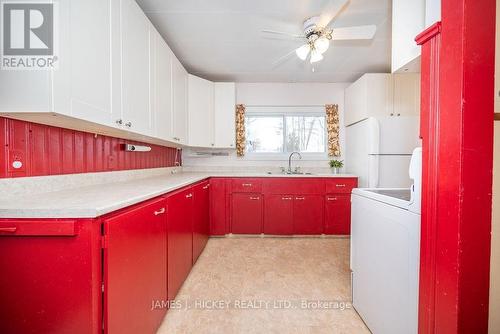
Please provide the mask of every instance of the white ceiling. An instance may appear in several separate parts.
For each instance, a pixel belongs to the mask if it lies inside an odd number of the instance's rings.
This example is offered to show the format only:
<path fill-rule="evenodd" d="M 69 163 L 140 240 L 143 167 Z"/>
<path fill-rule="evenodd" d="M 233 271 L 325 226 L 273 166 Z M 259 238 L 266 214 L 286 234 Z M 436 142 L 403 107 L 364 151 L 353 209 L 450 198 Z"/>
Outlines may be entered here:
<path fill-rule="evenodd" d="M 325 59 L 316 65 L 313 72 L 310 63 L 301 61 L 293 54 L 277 66 L 272 66 L 276 60 L 302 44 L 299 40 L 264 38 L 260 30 L 267 29 L 302 34 L 302 23 L 304 19 L 321 13 L 331 0 L 136 0 L 190 73 L 215 81 L 258 82 L 353 82 L 365 72 L 389 72 L 391 61 L 391 0 L 352 0 L 334 21 L 330 27 L 343 27 L 356 25 L 377 24 L 377 32 L 373 41 L 343 41 L 333 42 L 329 50 L 324 54 Z"/>

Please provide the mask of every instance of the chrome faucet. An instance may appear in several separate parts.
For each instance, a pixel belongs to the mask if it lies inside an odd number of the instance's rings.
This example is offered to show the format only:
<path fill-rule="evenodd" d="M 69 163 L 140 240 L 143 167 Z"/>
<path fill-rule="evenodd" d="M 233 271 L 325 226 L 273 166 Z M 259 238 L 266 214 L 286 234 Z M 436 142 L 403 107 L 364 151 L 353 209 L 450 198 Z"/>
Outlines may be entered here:
<path fill-rule="evenodd" d="M 302 160 L 302 157 L 300 153 L 298 152 L 293 152 L 289 155 L 288 162 L 288 167 L 287 174 L 291 174 L 293 173 L 291 165 L 291 164 L 292 159 L 291 161 L 293 155 L 298 155 L 300 160 L 301 158 Z"/>

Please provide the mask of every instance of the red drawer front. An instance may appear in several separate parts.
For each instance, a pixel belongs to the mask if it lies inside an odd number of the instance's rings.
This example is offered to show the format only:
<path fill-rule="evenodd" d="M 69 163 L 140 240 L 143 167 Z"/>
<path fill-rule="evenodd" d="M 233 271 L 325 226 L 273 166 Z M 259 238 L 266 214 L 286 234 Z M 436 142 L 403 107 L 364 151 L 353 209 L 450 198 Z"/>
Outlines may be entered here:
<path fill-rule="evenodd" d="M 14 220 L 0 221 L 0 237 L 11 236 L 77 236 L 77 227 L 74 220 L 49 221 L 37 220 L 31 220 L 27 221 L 19 220 Z"/>
<path fill-rule="evenodd" d="M 326 193 L 351 193 L 352 189 L 357 187 L 357 178 L 336 178 L 334 179 L 329 179 L 325 181 L 326 183 Z"/>
<path fill-rule="evenodd" d="M 279 178 L 267 179 L 264 181 L 262 189 L 264 194 L 324 194 L 325 188 L 324 180 L 312 178 L 301 178 L 291 177 L 289 178 Z"/>
<path fill-rule="evenodd" d="M 232 192 L 241 193 L 260 193 L 262 189 L 262 181 L 261 179 L 251 178 L 240 178 L 236 179 L 232 179 Z"/>

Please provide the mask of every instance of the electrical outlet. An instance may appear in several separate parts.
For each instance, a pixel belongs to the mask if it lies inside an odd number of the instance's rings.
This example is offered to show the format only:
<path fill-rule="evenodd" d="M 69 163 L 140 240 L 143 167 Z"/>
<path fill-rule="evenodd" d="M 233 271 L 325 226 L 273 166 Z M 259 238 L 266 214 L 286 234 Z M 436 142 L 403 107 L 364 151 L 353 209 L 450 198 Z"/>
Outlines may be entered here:
<path fill-rule="evenodd" d="M 25 165 L 24 152 L 23 152 L 19 150 L 10 150 L 9 153 L 9 157 L 8 172 L 24 172 L 25 170 Z"/>

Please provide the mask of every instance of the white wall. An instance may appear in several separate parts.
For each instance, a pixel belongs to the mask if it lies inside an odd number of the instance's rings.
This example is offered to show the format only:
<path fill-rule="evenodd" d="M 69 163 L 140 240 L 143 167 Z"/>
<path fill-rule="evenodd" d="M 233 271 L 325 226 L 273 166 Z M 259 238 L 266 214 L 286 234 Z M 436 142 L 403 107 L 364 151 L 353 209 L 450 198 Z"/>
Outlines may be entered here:
<path fill-rule="evenodd" d="M 236 83 L 236 100 L 238 104 L 243 104 L 249 106 L 321 106 L 327 104 L 338 104 L 339 108 L 341 126 L 340 139 L 341 149 L 343 149 L 345 139 L 343 123 L 344 117 L 344 90 L 350 83 Z M 227 169 L 252 168 L 256 170 L 262 168 L 275 170 L 274 169 L 287 164 L 286 159 L 274 160 L 258 160 L 245 157 L 237 157 L 234 150 L 224 151 L 229 156 L 214 156 L 204 157 L 194 156 L 194 152 L 200 152 L 200 150 L 191 150 L 187 149 L 183 151 L 183 166 L 188 168 L 191 167 L 211 169 L 218 167 Z M 313 160 L 308 160 L 304 159 L 294 165 L 300 166 L 313 171 L 319 171 L 318 169 L 328 170 L 328 158 L 325 154 L 324 158 L 316 158 Z M 214 152 L 207 149 L 205 152 Z"/>

